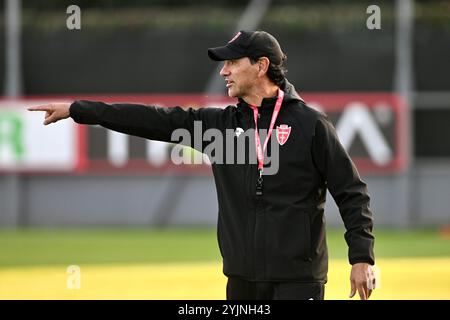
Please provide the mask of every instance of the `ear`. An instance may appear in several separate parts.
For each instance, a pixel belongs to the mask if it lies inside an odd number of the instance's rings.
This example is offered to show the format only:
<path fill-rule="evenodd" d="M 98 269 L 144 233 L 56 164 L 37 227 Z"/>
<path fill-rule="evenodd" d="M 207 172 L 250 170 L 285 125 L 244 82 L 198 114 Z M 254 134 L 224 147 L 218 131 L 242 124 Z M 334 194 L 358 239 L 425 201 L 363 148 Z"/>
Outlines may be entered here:
<path fill-rule="evenodd" d="M 258 75 L 260 76 L 264 76 L 267 72 L 270 62 L 268 58 L 266 57 L 261 57 L 258 61 Z"/>

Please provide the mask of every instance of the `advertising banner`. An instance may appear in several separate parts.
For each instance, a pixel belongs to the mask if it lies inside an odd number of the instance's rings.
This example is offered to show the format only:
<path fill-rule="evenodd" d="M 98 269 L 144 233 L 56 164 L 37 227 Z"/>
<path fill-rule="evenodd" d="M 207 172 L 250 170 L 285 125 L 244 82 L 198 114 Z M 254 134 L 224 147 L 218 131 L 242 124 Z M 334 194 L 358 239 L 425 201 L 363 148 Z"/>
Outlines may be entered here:
<path fill-rule="evenodd" d="M 180 106 L 197 108 L 204 107 L 222 107 L 235 104 L 235 100 L 224 96 L 184 95 L 169 95 L 61 97 L 41 99 L 5 100 L 0 101 L 0 171 L 42 171 L 120 174 L 126 173 L 149 174 L 164 174 L 168 172 L 195 174 L 210 174 L 208 158 L 188 147 L 183 147 L 183 157 L 189 158 L 200 157 L 203 164 L 176 164 L 171 157 L 174 144 L 147 140 L 114 132 L 99 126 L 90 126 L 76 125 L 71 119 L 47 126 L 43 126 L 43 113 L 26 111 L 26 107 L 51 102 L 85 99 L 103 101 L 111 103 L 118 102 L 139 103 L 164 107 Z M 406 114 L 406 107 L 400 98 L 394 94 L 384 93 L 315 93 L 301 95 L 308 105 L 318 110 L 325 112 L 335 127 L 342 144 L 347 150 L 361 173 L 384 174 L 403 172 L 407 165 L 408 126 Z"/>

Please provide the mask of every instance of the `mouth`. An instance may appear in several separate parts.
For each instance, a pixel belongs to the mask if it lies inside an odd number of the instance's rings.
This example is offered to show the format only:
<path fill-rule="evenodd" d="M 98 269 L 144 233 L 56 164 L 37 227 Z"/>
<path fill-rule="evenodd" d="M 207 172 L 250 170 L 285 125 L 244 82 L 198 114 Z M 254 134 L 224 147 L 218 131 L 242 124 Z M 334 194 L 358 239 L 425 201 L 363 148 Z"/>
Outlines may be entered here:
<path fill-rule="evenodd" d="M 226 78 L 226 87 L 229 88 L 234 82 L 230 80 L 227 80 Z"/>

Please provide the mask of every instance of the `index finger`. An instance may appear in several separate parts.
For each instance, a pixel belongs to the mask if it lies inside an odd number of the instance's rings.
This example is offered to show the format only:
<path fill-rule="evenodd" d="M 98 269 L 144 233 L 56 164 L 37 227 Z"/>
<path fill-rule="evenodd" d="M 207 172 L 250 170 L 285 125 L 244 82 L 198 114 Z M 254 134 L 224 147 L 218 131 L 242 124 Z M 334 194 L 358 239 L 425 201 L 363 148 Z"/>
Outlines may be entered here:
<path fill-rule="evenodd" d="M 32 107 L 28 107 L 27 110 L 30 111 L 50 111 L 52 109 L 52 105 L 50 104 L 45 104 L 47 105 L 43 105 Z"/>

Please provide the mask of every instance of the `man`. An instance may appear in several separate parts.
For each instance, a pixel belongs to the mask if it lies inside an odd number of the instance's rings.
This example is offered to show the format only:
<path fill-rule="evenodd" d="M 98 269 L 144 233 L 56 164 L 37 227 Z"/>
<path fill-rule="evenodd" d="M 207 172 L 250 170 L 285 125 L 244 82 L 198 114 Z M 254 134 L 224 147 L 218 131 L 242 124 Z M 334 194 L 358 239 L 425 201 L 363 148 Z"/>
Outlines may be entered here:
<path fill-rule="evenodd" d="M 170 142 L 173 131 L 182 128 L 194 135 L 194 122 L 200 121 L 203 132 L 209 129 L 250 131 L 269 130 L 264 140 L 256 133 L 246 152 L 256 155 L 257 163 L 231 164 L 212 164 L 219 204 L 218 229 L 219 246 L 223 259 L 223 272 L 228 277 L 227 299 L 323 299 L 328 267 L 328 257 L 325 237 L 324 214 L 326 190 L 330 191 L 338 206 L 347 231 L 345 237 L 349 247 L 349 261 L 351 265 L 351 298 L 358 292 L 361 299 L 369 298 L 374 287 L 374 277 L 371 267 L 374 263 L 372 227 L 373 223 L 366 186 L 361 180 L 353 163 L 340 143 L 333 127 L 324 115 L 306 106 L 284 75 L 283 63 L 286 58 L 275 37 L 263 31 L 240 31 L 225 46 L 208 49 L 210 59 L 225 62 L 219 74 L 225 78 L 229 96 L 238 98 L 237 106 L 185 110 L 179 107 L 162 108 L 132 104 L 109 104 L 89 101 L 76 101 L 72 103 L 58 103 L 31 108 L 30 111 L 46 111 L 44 125 L 70 117 L 80 124 L 98 124 L 115 131 L 151 139 Z M 270 148 L 268 139 L 278 140 L 277 174 L 266 175 L 264 159 Z M 199 150 L 204 151 L 204 144 Z"/>

